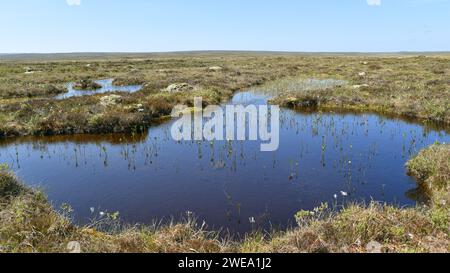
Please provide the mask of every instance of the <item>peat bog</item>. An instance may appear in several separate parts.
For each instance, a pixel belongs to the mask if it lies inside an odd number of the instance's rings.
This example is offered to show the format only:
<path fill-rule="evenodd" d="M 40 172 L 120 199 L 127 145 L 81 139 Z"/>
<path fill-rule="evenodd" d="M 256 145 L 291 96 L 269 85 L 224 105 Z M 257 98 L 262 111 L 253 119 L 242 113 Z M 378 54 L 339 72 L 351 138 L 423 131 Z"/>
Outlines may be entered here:
<path fill-rule="evenodd" d="M 214 230 L 227 230 L 234 234 L 244 234 L 257 230 L 284 229 L 295 224 L 294 214 L 301 210 L 311 210 L 325 203 L 336 208 L 351 202 L 369 203 L 374 200 L 394 205 L 412 207 L 425 200 L 414 180 L 407 175 L 405 165 L 408 160 L 422 149 L 436 142 L 450 142 L 450 137 L 444 130 L 428 129 L 422 126 L 396 119 L 385 118 L 371 114 L 302 113 L 283 108 L 281 116 L 280 150 L 268 153 L 260 152 L 258 142 L 221 141 L 211 142 L 176 142 L 171 139 L 170 132 L 171 121 L 150 128 L 146 134 L 123 135 L 30 137 L 0 142 L 0 162 L 5 162 L 29 186 L 42 188 L 56 208 L 66 203 L 72 206 L 76 223 L 82 225 L 88 224 L 102 212 L 120 212 L 121 219 L 128 223 L 151 224 L 156 218 L 165 221 L 181 219 L 186 213 L 191 212 Z M 236 93 L 230 103 L 237 104 L 266 104 L 268 97 L 257 92 L 250 91 Z"/>

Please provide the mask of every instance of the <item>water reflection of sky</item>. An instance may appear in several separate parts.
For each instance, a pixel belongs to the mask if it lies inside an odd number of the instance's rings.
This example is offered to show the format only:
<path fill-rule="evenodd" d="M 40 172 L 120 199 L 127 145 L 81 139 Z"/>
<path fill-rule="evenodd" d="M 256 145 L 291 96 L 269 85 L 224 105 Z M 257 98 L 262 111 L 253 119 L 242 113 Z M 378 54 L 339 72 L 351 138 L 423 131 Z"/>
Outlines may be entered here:
<path fill-rule="evenodd" d="M 372 115 L 304 114 L 282 109 L 279 151 L 271 153 L 261 153 L 259 142 L 174 142 L 170 135 L 171 122 L 150 129 L 147 135 L 126 136 L 122 135 L 33 138 L 26 138 L 0 145 L 0 162 L 7 162 L 27 184 L 43 188 L 56 207 L 65 202 L 71 204 L 75 210 L 76 222 L 85 223 L 92 217 L 90 207 L 111 211 L 119 211 L 123 219 L 129 222 L 148 223 L 155 219 L 167 219 L 171 216 L 178 218 L 187 211 L 192 211 L 212 228 L 224 228 L 236 232 L 248 232 L 254 227 L 285 226 L 293 219 L 293 214 L 302 209 L 311 209 L 323 202 L 335 203 L 333 195 L 338 194 L 337 202 L 377 200 L 407 206 L 415 204 L 414 195 L 415 181 L 406 175 L 405 164 L 413 154 L 437 141 L 444 142 L 450 141 L 449 135 L 439 131 L 427 131 L 423 127 L 398 120 L 391 120 Z M 234 99 L 234 103 L 265 101 L 251 93 L 239 93 Z M 249 220 L 253 216 L 257 222 L 252 225 Z M 349 197 L 341 196 L 341 191 L 347 192 Z"/>
<path fill-rule="evenodd" d="M 59 95 L 54 98 L 60 100 L 65 99 L 72 97 L 76 97 L 100 94 L 111 92 L 122 92 L 133 93 L 138 91 L 142 89 L 142 85 L 119 86 L 113 85 L 113 79 L 104 79 L 102 80 L 94 81 L 102 86 L 102 87 L 96 90 L 75 90 L 73 87 L 74 83 L 69 83 L 67 86 L 67 92 Z"/>

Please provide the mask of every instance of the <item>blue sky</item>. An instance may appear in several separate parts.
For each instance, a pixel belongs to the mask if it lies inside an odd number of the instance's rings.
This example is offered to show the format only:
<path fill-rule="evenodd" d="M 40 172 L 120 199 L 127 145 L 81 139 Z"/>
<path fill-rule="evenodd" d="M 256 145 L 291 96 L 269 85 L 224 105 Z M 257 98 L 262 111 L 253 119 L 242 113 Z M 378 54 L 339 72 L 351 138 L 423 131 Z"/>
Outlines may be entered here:
<path fill-rule="evenodd" d="M 450 0 L 182 0 L 2 0 L 0 11 L 0 53 L 23 52 L 144 52 L 198 50 L 263 50 L 320 52 L 325 51 L 358 51 L 363 52 L 394 51 L 450 51 Z"/>

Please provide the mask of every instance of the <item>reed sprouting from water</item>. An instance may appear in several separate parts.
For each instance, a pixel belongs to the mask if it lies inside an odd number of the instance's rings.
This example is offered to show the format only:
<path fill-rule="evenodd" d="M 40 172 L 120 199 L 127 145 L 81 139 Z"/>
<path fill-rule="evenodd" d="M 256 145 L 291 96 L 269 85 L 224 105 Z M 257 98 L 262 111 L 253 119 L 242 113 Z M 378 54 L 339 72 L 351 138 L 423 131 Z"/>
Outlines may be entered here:
<path fill-rule="evenodd" d="M 219 253 L 240 252 L 244 253 L 275 252 L 279 253 L 296 252 L 449 252 L 449 202 L 448 198 L 450 165 L 449 158 L 450 145 L 437 144 L 418 154 L 408 165 L 410 172 L 418 177 L 420 184 L 429 185 L 431 200 L 428 206 L 405 209 L 376 203 L 348 205 L 338 211 L 330 208 L 325 204 L 311 211 L 301 211 L 295 216 L 299 226 L 282 232 L 258 232 L 249 234 L 240 240 L 229 237 L 220 237 L 218 232 L 211 232 L 188 212 L 188 218 L 182 221 L 148 226 L 136 226 L 128 227 L 118 224 L 118 214 L 103 212 L 89 226 L 79 227 L 72 224 L 70 218 L 71 209 L 67 205 L 58 213 L 40 192 L 26 188 L 3 166 L 0 173 L 0 252 L 64 252 L 71 251 L 68 246 L 79 245 L 82 252 L 181 252 Z M 343 197 L 348 193 L 342 192 Z M 95 208 L 90 211 L 95 213 Z"/>

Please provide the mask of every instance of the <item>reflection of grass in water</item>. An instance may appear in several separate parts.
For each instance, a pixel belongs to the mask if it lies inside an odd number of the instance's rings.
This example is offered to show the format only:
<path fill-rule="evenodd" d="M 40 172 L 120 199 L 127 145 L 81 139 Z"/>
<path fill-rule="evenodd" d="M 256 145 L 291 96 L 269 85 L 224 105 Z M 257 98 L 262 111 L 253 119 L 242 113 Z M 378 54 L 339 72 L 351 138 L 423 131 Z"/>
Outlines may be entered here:
<path fill-rule="evenodd" d="M 242 240 L 220 239 L 217 232 L 207 232 L 204 225 L 197 225 L 189 211 L 187 219 L 181 222 L 162 225 L 127 227 L 116 223 L 120 214 L 110 214 L 101 212 L 101 219 L 88 226 L 82 227 L 74 226 L 70 220 L 70 208 L 59 212 L 55 211 L 42 193 L 28 189 L 13 176 L 5 171 L 0 171 L 0 244 L 3 252 L 65 252 L 69 242 L 77 242 L 83 252 L 181 252 L 240 252 L 244 253 L 293 252 L 364 252 L 368 251 L 405 252 L 448 252 L 449 203 L 448 194 L 450 166 L 449 157 L 450 145 L 441 145 L 437 144 L 423 151 L 407 165 L 410 173 L 417 177 L 420 185 L 428 187 L 431 199 L 429 206 L 405 209 L 374 203 L 367 206 L 361 205 L 351 205 L 338 212 L 330 208 L 325 204 L 311 211 L 301 211 L 295 215 L 299 226 L 284 232 L 257 233 L 248 235 Z M 239 215 L 242 204 L 233 201 Z M 258 222 L 255 217 L 250 217 L 250 223 Z M 228 200 L 232 201 L 231 197 L 226 193 Z"/>

